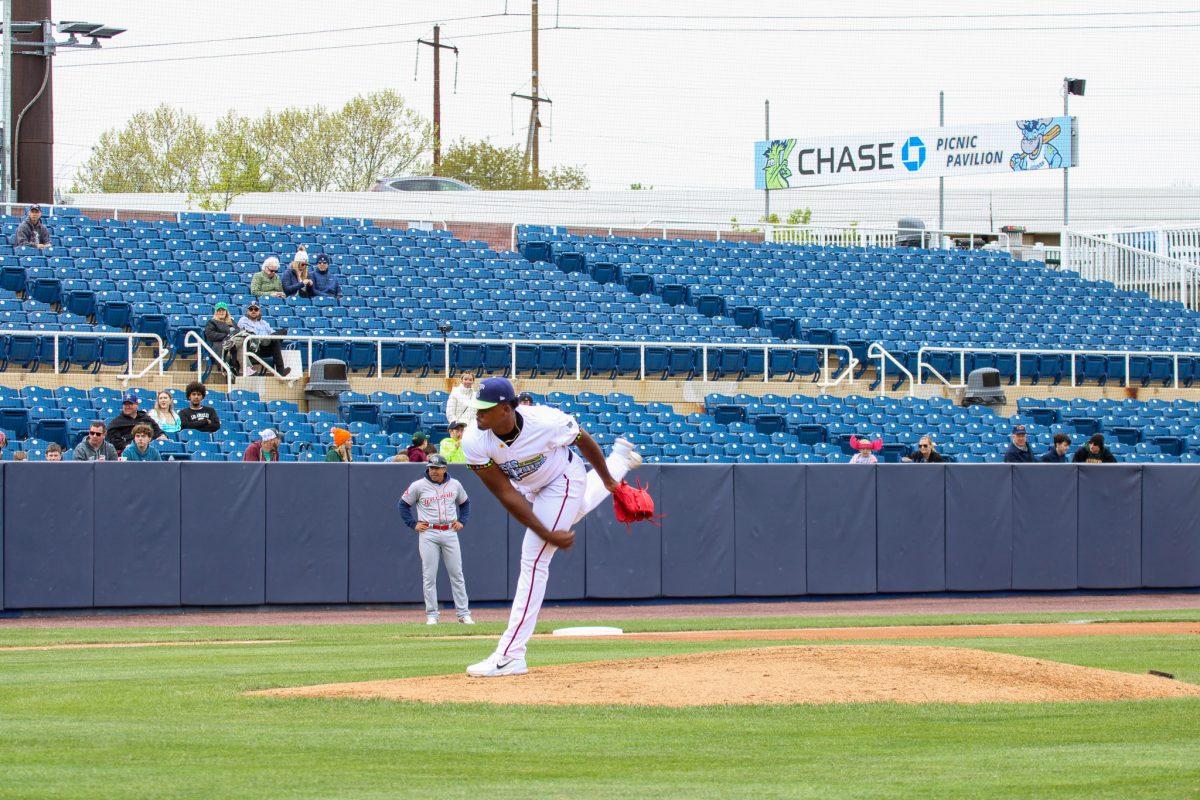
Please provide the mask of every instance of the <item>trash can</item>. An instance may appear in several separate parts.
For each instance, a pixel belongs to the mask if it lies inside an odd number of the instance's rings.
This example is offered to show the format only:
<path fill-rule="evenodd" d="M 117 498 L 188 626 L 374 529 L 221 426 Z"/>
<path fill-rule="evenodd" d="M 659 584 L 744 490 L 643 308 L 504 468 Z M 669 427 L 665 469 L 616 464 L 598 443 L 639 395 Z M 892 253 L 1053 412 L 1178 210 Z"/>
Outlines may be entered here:
<path fill-rule="evenodd" d="M 347 366 L 344 361 L 333 359 L 321 359 L 313 362 L 310 369 L 309 379 L 305 388 L 305 394 L 309 411 L 325 411 L 337 414 L 341 395 L 352 390 L 347 377 Z"/>

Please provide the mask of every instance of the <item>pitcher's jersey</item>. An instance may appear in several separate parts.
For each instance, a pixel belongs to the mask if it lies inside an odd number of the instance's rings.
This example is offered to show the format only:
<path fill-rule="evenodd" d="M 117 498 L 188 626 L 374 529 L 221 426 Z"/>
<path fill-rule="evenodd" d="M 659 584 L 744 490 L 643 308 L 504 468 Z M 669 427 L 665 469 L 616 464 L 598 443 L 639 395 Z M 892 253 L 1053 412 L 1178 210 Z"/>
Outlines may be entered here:
<path fill-rule="evenodd" d="M 566 472 L 573 459 L 568 446 L 575 442 L 580 433 L 579 425 L 574 418 L 557 409 L 547 406 L 520 406 L 515 413 L 521 417 L 524 426 L 512 445 L 505 445 L 492 431 L 483 431 L 473 425 L 465 431 L 462 441 L 462 450 L 468 464 L 474 467 L 482 467 L 495 463 L 519 491 L 528 494 L 544 487 Z"/>

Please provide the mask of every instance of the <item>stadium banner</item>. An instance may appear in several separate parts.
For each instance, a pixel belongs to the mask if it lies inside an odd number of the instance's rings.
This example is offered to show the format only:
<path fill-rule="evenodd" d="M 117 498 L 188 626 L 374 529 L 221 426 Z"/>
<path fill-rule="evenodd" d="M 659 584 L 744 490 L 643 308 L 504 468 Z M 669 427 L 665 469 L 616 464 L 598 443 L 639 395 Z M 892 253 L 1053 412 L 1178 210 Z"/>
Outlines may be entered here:
<path fill-rule="evenodd" d="M 1064 168 L 1077 165 L 1077 126 L 1075 117 L 1053 117 L 1012 121 L 806 139 L 778 139 L 759 141 L 755 144 L 755 184 L 757 189 L 783 189 L 818 185 L 927 178 Z"/>

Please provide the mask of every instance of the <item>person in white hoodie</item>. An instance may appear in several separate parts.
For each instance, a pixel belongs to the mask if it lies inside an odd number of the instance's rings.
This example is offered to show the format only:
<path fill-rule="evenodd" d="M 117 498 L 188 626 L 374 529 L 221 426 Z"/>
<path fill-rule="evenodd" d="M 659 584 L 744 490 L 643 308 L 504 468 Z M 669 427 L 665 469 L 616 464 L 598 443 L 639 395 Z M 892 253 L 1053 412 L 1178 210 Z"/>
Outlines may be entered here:
<path fill-rule="evenodd" d="M 475 385 L 475 375 L 470 372 L 462 372 L 459 377 L 461 383 L 451 391 L 446 407 L 447 426 L 459 421 L 468 426 L 475 422 L 475 410 L 470 403 L 476 399 L 478 391 Z"/>

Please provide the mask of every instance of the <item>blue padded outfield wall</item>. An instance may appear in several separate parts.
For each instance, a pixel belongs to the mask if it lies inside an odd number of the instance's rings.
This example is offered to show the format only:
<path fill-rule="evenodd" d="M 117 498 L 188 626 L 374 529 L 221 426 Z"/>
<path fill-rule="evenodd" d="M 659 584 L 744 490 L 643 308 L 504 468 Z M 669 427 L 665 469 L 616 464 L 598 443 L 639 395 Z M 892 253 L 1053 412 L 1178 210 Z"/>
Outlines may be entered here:
<path fill-rule="evenodd" d="M 663 516 L 659 525 L 641 524 L 628 533 L 605 505 L 576 527 L 576 546 L 554 556 L 548 597 L 558 600 L 785 596 L 922 592 L 1200 587 L 1200 467 L 1185 465 L 647 465 L 635 474 L 650 486 Z M 416 536 L 401 525 L 396 505 L 400 492 L 423 471 L 415 464 L 237 464 L 180 462 L 163 464 L 5 464 L 0 472 L 0 610 L 32 609 L 420 602 L 421 595 Z M 467 587 L 473 601 L 508 600 L 514 586 L 522 532 L 467 468 L 453 469 L 472 497 L 472 518 L 462 538 Z M 442 575 L 441 595 L 450 597 Z"/>

